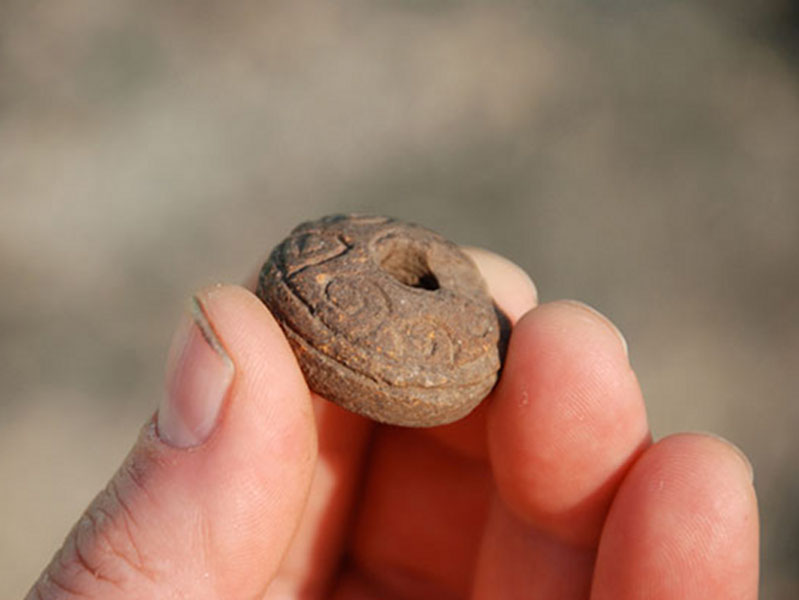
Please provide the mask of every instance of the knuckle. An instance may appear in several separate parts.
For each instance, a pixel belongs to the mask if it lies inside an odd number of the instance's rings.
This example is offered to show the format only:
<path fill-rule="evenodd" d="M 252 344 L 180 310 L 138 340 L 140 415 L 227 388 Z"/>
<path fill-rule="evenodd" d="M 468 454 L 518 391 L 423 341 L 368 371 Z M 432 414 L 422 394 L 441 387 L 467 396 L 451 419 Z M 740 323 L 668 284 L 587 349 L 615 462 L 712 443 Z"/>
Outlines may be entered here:
<path fill-rule="evenodd" d="M 127 598 L 136 597 L 155 583 L 157 574 L 148 562 L 141 546 L 142 532 L 138 524 L 134 508 L 123 492 L 131 473 L 124 467 L 98 495 L 68 535 L 62 547 L 52 560 L 28 596 L 28 600 L 75 599 L 122 596 Z"/>

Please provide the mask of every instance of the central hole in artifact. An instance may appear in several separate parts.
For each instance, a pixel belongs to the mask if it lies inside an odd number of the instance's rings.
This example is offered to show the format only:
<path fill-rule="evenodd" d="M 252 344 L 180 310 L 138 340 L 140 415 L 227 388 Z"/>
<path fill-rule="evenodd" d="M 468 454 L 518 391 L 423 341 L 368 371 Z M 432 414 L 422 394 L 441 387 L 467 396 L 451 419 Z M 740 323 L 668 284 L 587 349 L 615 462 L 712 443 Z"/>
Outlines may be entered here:
<path fill-rule="evenodd" d="M 380 242 L 378 249 L 378 257 L 381 268 L 401 283 L 411 287 L 433 291 L 439 289 L 439 282 L 429 266 L 423 249 L 415 245 L 412 240 L 397 238 L 389 238 Z"/>

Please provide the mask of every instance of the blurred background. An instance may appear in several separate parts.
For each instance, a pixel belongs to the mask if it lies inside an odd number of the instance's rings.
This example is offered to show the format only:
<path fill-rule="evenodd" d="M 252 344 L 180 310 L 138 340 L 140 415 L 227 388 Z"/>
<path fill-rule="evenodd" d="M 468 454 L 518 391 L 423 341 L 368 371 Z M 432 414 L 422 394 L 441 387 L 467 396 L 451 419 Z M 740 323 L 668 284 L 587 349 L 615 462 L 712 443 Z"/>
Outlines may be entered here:
<path fill-rule="evenodd" d="M 417 1 L 272 2 L 54 1 L 1 0 L 0 5 L 0 499 L 0 597 L 21 597 L 91 498 L 109 478 L 159 400 L 164 359 L 173 327 L 192 290 L 209 283 L 241 281 L 297 222 L 334 212 L 382 212 L 424 224 L 463 244 L 486 246 L 515 260 L 534 277 L 543 300 L 581 298 L 610 316 L 626 334 L 657 438 L 680 430 L 712 430 L 738 443 L 752 458 L 762 514 L 763 598 L 799 598 L 799 185 L 799 3 L 790 0 L 493 2 Z"/>

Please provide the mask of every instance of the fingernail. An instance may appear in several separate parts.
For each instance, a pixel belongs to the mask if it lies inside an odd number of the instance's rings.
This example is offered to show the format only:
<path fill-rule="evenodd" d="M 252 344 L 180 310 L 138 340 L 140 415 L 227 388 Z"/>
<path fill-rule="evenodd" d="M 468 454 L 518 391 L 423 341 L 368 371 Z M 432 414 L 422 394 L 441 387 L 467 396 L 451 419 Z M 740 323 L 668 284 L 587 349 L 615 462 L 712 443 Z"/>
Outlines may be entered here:
<path fill-rule="evenodd" d="M 625 356 L 629 357 L 629 351 L 627 341 L 621 332 L 612 321 L 600 312 L 591 306 L 580 301 L 568 299 L 561 301 L 588 312 L 592 315 L 599 318 L 614 334 L 619 340 L 624 350 Z"/>
<path fill-rule="evenodd" d="M 171 344 L 167 366 L 166 391 L 158 411 L 157 423 L 158 435 L 168 445 L 184 448 L 200 445 L 208 439 L 216 424 L 220 410 L 234 376 L 234 365 L 218 338 L 199 299 L 194 295 L 188 314 L 184 316 Z"/>
<path fill-rule="evenodd" d="M 750 484 L 754 482 L 754 468 L 751 462 L 745 453 L 737 445 L 718 434 L 708 431 L 695 431 L 694 434 L 701 435 L 713 438 L 723 443 L 731 449 L 743 463 L 749 475 Z"/>

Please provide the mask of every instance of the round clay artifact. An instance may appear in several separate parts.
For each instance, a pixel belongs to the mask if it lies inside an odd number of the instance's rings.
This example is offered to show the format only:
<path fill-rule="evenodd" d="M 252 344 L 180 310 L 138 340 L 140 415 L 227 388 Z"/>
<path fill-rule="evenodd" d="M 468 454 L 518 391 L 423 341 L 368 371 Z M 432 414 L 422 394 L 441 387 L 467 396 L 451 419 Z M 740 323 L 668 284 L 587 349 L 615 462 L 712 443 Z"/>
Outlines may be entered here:
<path fill-rule="evenodd" d="M 296 355 L 309 387 L 320 395 L 348 409 L 384 423 L 423 427 L 450 423 L 468 414 L 494 387 L 500 365 L 500 318 L 474 262 L 453 243 L 424 227 L 378 216 L 335 215 L 299 225 L 274 249 L 261 271 L 257 293 L 280 323 Z"/>

